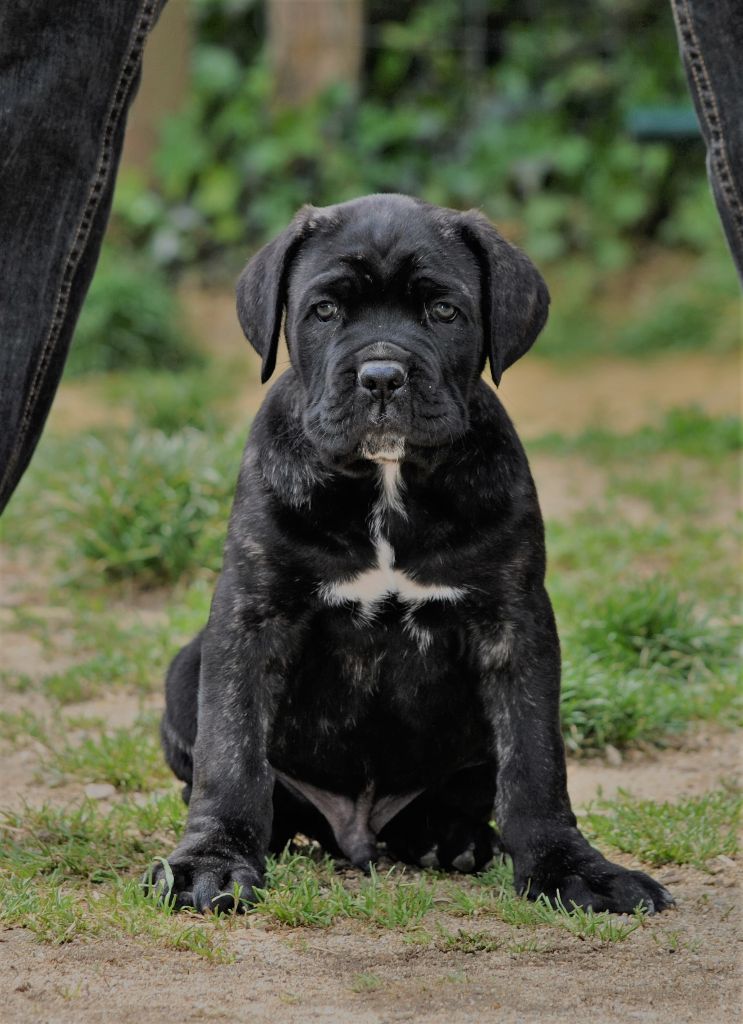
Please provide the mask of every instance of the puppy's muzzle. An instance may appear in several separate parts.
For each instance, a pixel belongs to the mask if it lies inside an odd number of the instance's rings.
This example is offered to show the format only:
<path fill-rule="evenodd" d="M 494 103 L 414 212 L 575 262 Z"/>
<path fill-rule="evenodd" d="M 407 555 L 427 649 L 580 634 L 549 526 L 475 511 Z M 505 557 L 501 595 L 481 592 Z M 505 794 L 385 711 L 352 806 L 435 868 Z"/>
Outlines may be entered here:
<path fill-rule="evenodd" d="M 370 393 L 374 399 L 385 402 L 398 390 L 404 385 L 407 379 L 407 373 L 403 365 L 396 361 L 390 360 L 374 360 L 364 362 L 358 370 L 358 385 Z"/>

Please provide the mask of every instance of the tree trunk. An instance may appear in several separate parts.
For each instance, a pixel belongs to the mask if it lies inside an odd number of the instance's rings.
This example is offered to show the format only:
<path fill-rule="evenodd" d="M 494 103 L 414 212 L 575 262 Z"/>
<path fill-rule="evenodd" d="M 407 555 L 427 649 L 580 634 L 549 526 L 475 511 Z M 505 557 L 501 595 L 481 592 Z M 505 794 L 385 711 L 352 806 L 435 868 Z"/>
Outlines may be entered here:
<path fill-rule="evenodd" d="M 151 157 L 157 147 L 160 125 L 165 117 L 179 111 L 187 99 L 190 81 L 190 59 L 191 37 L 188 0 L 169 0 L 149 38 L 144 52 L 142 81 L 130 112 L 122 157 L 122 167 L 136 168 L 147 175 L 151 174 Z"/>
<path fill-rule="evenodd" d="M 363 52 L 363 0 L 268 0 L 268 35 L 269 49 L 275 80 L 275 100 L 279 106 L 295 106 L 307 102 L 329 85 L 343 83 L 357 88 Z"/>

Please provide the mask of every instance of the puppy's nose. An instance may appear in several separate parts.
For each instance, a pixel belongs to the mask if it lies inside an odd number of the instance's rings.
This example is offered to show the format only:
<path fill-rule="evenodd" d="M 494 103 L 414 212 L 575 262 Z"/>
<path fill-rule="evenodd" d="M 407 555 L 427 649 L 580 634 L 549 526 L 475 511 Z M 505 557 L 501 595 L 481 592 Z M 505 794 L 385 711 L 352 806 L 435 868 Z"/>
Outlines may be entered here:
<path fill-rule="evenodd" d="M 361 386 L 370 392 L 377 399 L 387 399 L 395 391 L 402 387 L 408 377 L 404 368 L 399 362 L 388 360 L 364 361 L 358 372 L 358 381 Z"/>

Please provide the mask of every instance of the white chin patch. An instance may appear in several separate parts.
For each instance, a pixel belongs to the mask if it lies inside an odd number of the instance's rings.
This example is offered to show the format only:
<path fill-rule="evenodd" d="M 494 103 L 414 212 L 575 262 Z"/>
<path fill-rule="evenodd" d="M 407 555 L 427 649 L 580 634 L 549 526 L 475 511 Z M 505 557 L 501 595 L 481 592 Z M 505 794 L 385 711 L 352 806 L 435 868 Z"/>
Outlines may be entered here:
<path fill-rule="evenodd" d="M 377 438 L 368 438 L 361 442 L 360 450 L 362 458 L 379 463 L 390 462 L 399 462 L 404 454 L 404 439 L 392 436 L 384 436 Z"/>

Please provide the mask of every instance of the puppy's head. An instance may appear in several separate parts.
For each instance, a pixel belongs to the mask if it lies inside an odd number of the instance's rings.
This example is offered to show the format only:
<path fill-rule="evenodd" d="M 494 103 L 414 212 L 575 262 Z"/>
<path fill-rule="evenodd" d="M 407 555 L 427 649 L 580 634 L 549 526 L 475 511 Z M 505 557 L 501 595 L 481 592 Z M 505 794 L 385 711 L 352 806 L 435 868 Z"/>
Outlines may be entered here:
<path fill-rule="evenodd" d="M 245 334 L 263 358 L 262 380 L 266 381 L 274 370 L 283 314 L 289 354 L 305 392 L 304 428 L 315 445 L 331 462 L 425 456 L 426 452 L 449 444 L 467 430 L 470 395 L 487 361 L 497 384 L 503 371 L 530 347 L 546 320 L 549 298 L 545 283 L 529 259 L 502 238 L 482 214 L 442 209 L 402 195 L 373 195 L 327 208 L 303 207 L 286 230 L 253 257 L 238 282 L 238 315 Z"/>

